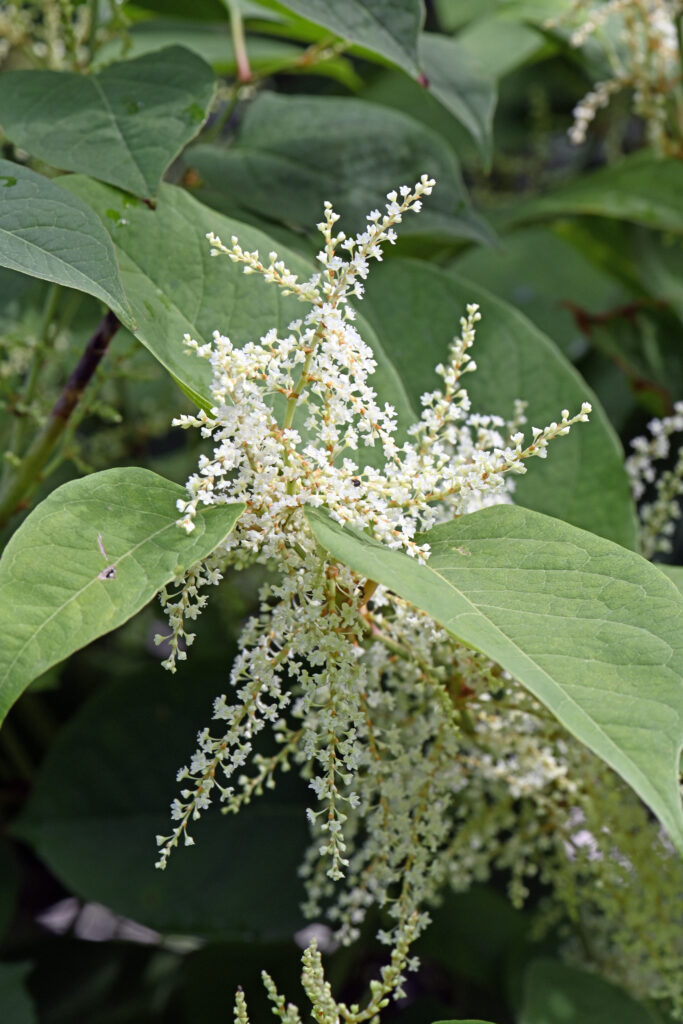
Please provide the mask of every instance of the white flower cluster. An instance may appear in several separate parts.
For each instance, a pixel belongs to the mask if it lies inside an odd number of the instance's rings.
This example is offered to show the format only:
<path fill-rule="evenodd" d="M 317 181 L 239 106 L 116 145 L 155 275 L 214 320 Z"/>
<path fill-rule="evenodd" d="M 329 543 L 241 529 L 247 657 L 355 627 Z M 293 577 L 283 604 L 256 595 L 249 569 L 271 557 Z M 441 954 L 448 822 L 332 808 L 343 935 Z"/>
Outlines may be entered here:
<path fill-rule="evenodd" d="M 0 12 L 0 62 L 4 61 L 13 49 L 28 53 L 33 64 L 37 61 L 49 68 L 59 70 L 83 66 L 88 61 L 89 53 L 86 43 L 89 37 L 92 13 L 88 5 L 78 4 L 71 0 L 39 0 L 39 2 L 3 3 Z"/>
<path fill-rule="evenodd" d="M 377 1022 L 379 1013 L 388 1005 L 390 995 L 399 993 L 404 979 L 404 971 L 414 966 L 408 958 L 409 946 L 416 936 L 412 921 L 392 951 L 390 963 L 381 970 L 381 978 L 370 982 L 370 999 L 362 1009 L 359 1004 L 338 1003 L 333 997 L 330 983 L 326 980 L 320 952 L 314 939 L 304 952 L 302 959 L 302 986 L 311 1006 L 312 1017 L 320 1024 L 360 1024 Z M 272 1012 L 282 1024 L 302 1024 L 302 1018 L 296 1005 L 286 1003 L 285 998 L 279 993 L 273 980 L 266 972 L 262 972 L 263 982 L 272 1005 Z M 246 1000 L 243 991 L 237 990 L 234 1008 L 234 1024 L 250 1024 Z"/>
<path fill-rule="evenodd" d="M 324 506 L 332 516 L 422 560 L 429 558 L 429 547 L 415 536 L 437 522 L 510 497 L 512 479 L 532 456 L 546 457 L 548 443 L 588 417 L 590 405 L 543 428 L 533 427 L 525 444 L 523 407 L 518 403 L 512 420 L 472 413 L 463 377 L 476 368 L 470 354 L 480 313 L 469 305 L 446 365 L 437 367 L 443 387 L 422 397 L 423 415 L 399 444 L 395 409 L 381 403 L 368 381 L 376 361 L 355 327 L 351 300 L 361 298 L 371 259 L 382 259 L 382 244 L 395 241 L 394 227 L 435 185 L 426 175 L 413 187 L 390 193 L 385 213 L 371 212 L 365 230 L 351 239 L 334 229 L 338 216 L 325 204 L 320 271 L 303 283 L 272 252 L 267 259 L 211 235 L 211 247 L 311 306 L 282 339 L 275 330 L 239 349 L 218 333 L 210 346 L 186 339 L 189 348 L 212 363 L 212 411 L 178 418 L 177 425 L 198 428 L 214 447 L 188 482 L 188 497 L 179 502 L 180 526 L 191 532 L 199 506 L 240 501 L 246 506 L 232 533 L 205 566 L 195 566 L 175 593 L 161 595 L 172 620 L 170 667 L 180 658 L 185 618 L 194 618 L 206 600 L 200 587 L 217 582 L 225 567 L 261 563 L 278 570 L 279 580 L 262 588 L 259 611 L 245 626 L 231 674 L 231 699 L 222 694 L 214 703 L 215 728 L 201 731 L 196 753 L 178 775 L 184 786 L 172 809 L 173 830 L 159 839 L 161 868 L 180 839 L 190 845 L 189 825 L 217 798 L 232 813 L 273 783 L 276 770 L 299 764 L 318 803 L 308 811 L 314 841 L 305 865 L 310 913 L 327 912 L 344 941 L 352 940 L 372 904 L 387 907 L 391 924 L 381 937 L 393 945 L 397 962 L 377 988 L 378 1002 L 401 990 L 407 944 L 429 921 L 423 902 L 433 900 L 444 881 L 467 884 L 482 871 L 479 835 L 461 815 L 462 806 L 492 836 L 501 830 L 500 818 L 482 822 L 486 799 L 477 809 L 464 799 L 477 751 L 489 750 L 480 767 L 492 785 L 508 785 L 510 813 L 514 801 L 566 785 L 566 770 L 546 738 L 536 741 L 534 722 L 545 714 L 517 688 L 515 702 L 525 701 L 517 751 L 500 716 L 512 683 L 495 664 L 458 645 L 425 616 L 320 551 L 303 515 L 306 506 Z M 319 1001 L 328 999 L 311 950 L 309 972 Z M 258 735 L 268 726 L 277 752 L 263 755 Z M 363 463 L 360 451 L 381 449 L 380 469 Z M 297 1019 L 283 1006 L 281 1020 Z"/>
<path fill-rule="evenodd" d="M 683 402 L 676 402 L 673 415 L 651 420 L 648 425 L 650 437 L 640 436 L 630 441 L 634 452 L 625 460 L 634 500 L 641 501 L 649 485 L 654 492 L 653 500 L 642 503 L 639 509 L 641 551 L 645 557 L 651 558 L 658 552 L 669 552 L 677 520 L 681 517 L 680 497 L 683 493 L 683 446 L 679 449 L 673 466 L 658 474 L 655 462 L 666 462 L 671 452 L 671 439 L 673 435 L 683 433 Z"/>
<path fill-rule="evenodd" d="M 577 0 L 564 15 L 547 23 L 548 28 L 581 19 L 570 37 L 571 46 L 580 48 L 590 39 L 596 40 L 601 46 L 611 71 L 611 77 L 597 83 L 573 109 L 574 122 L 569 131 L 570 140 L 577 146 L 585 141 L 587 130 L 600 108 L 606 107 L 614 94 L 626 89 L 633 90 L 633 110 L 645 120 L 649 141 L 663 153 L 671 152 L 668 122 L 668 103 L 680 79 L 680 57 L 676 19 L 683 9 L 682 0 L 604 0 L 596 5 L 593 0 Z"/>

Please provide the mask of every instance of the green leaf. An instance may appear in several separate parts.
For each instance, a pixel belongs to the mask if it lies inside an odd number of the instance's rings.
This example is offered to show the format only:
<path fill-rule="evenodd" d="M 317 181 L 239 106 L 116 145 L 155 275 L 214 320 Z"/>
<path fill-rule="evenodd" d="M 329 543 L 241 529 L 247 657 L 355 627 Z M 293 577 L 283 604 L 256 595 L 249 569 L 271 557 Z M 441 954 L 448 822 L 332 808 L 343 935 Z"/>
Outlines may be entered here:
<path fill-rule="evenodd" d="M 454 153 L 443 139 L 403 113 L 360 100 L 315 96 L 282 96 L 265 92 L 250 106 L 235 142 L 228 148 L 215 145 L 199 145 L 188 152 L 186 159 L 200 174 L 206 187 L 197 194 L 210 204 L 238 216 L 241 207 L 308 233 L 319 220 L 324 201 L 329 199 L 345 220 L 347 234 L 364 228 L 367 213 L 381 204 L 386 193 L 404 184 L 412 185 L 424 172 L 435 178 L 439 185 L 418 216 L 409 215 L 401 226 L 401 235 L 431 236 L 446 241 L 469 239 L 489 242 L 492 237 L 489 227 L 471 207 Z"/>
<path fill-rule="evenodd" d="M 265 252 L 276 249 L 292 270 L 306 280 L 314 271 L 314 266 L 248 225 L 228 219 L 200 203 L 183 190 L 169 185 L 161 188 L 156 209 L 88 179 L 74 176 L 63 179 L 64 186 L 77 192 L 100 214 L 115 240 L 123 283 L 137 320 L 135 335 L 170 372 L 196 404 L 209 409 L 211 374 L 208 362 L 188 353 L 182 341 L 186 332 L 202 343 L 210 342 L 216 329 L 239 345 L 255 340 L 274 326 L 284 332 L 290 322 L 302 316 L 302 304 L 292 297 L 283 299 L 280 290 L 257 275 L 245 276 L 241 267 L 226 258 L 212 258 L 206 232 L 215 231 L 227 244 L 232 235 L 238 235 L 243 248 Z M 414 420 L 402 382 L 371 329 L 359 317 L 359 329 L 374 352 L 379 365 L 374 382 L 383 399 L 393 404 L 406 427 Z"/>
<path fill-rule="evenodd" d="M 24 983 L 26 977 L 32 969 L 30 964 L 14 963 L 0 963 L 0 1007 L 3 1019 L 10 1024 L 37 1024 L 37 1018 L 33 1003 L 26 990 Z"/>
<path fill-rule="evenodd" d="M 547 338 L 519 312 L 473 283 L 421 261 L 394 259 L 372 269 L 363 308 L 394 363 L 413 402 L 416 420 L 422 394 L 439 385 L 433 366 L 447 359 L 449 346 L 467 302 L 479 302 L 483 314 L 473 351 L 478 369 L 465 380 L 475 411 L 512 416 L 515 398 L 528 401 L 527 417 L 530 426 L 556 422 L 563 407 L 577 412 L 584 400 L 595 402 L 590 424 L 577 425 L 568 436 L 553 443 L 547 460 L 530 460 L 527 474 L 515 480 L 515 498 L 518 503 L 585 528 L 631 548 L 636 546 L 636 519 L 620 443 L 587 384 Z"/>
<path fill-rule="evenodd" d="M 277 10 L 286 10 L 324 27 L 336 35 L 413 73 L 417 73 L 417 39 L 423 18 L 422 0 L 344 0 L 343 4 L 336 0 L 264 0 L 264 6 Z"/>
<path fill-rule="evenodd" d="M 632 249 L 635 267 L 642 286 L 648 293 L 668 306 L 679 319 L 683 322 L 683 239 L 672 236 L 668 233 L 664 235 L 641 229 L 633 229 Z"/>
<path fill-rule="evenodd" d="M 299 906 L 304 894 L 296 873 L 307 843 L 304 787 L 291 774 L 278 780 L 277 801 L 268 793 L 233 816 L 208 813 L 191 827 L 196 847 L 176 850 L 164 872 L 153 868 L 158 855 L 154 835 L 168 833 L 170 822 L 168 805 L 176 790 L 175 775 L 194 749 L 193 735 L 210 721 L 211 703 L 224 684 L 219 661 L 197 663 L 203 652 L 195 651 L 184 672 L 172 677 L 158 669 L 148 668 L 139 673 L 119 673 L 113 682 L 107 682 L 67 725 L 51 747 L 29 801 L 12 832 L 27 840 L 65 886 L 84 899 L 97 901 L 160 932 L 218 939 L 287 939 L 304 924 Z M 225 674 L 231 658 L 230 644 L 221 638 Z"/>
<path fill-rule="evenodd" d="M 458 41 L 462 48 L 478 59 L 487 69 L 489 73 L 499 79 L 515 69 L 552 52 L 555 48 L 548 36 L 537 31 L 526 23 L 526 19 L 507 16 L 507 7 L 494 10 L 488 15 L 478 18 L 458 35 Z"/>
<path fill-rule="evenodd" d="M 550 959 L 537 959 L 530 964 L 525 974 L 523 1003 L 518 1024 L 617 1024 L 656 1024 L 660 1017 L 650 1012 L 648 1007 L 635 1001 L 625 992 L 594 974 L 579 970 Z"/>
<path fill-rule="evenodd" d="M 683 598 L 656 567 L 631 551 L 560 521 L 519 507 L 498 505 L 434 528 L 422 537 L 432 546 L 427 565 L 420 565 L 403 553 L 387 549 L 364 535 L 343 529 L 320 511 L 308 511 L 309 521 L 321 546 L 356 571 L 383 584 L 431 616 L 458 639 L 496 661 L 542 701 L 569 731 L 619 773 L 654 812 L 683 853 L 683 816 L 677 778 L 683 734 Z"/>
<path fill-rule="evenodd" d="M 232 38 L 227 24 L 213 24 L 205 22 L 155 18 L 134 24 L 124 37 L 111 39 L 97 50 L 96 65 L 103 66 L 117 59 L 138 57 L 171 46 L 180 45 L 196 54 L 222 76 L 235 76 L 237 67 Z M 353 91 L 362 83 L 348 58 L 332 57 L 309 64 L 300 60 L 306 48 L 303 44 L 279 39 L 248 35 L 248 57 L 252 71 L 266 76 L 281 70 L 302 74 L 309 73 L 336 78 Z"/>
<path fill-rule="evenodd" d="M 491 1024 L 491 1022 L 482 1021 L 480 1020 L 468 1019 L 466 1020 L 456 1020 L 446 1021 L 434 1022 L 434 1024 Z"/>
<path fill-rule="evenodd" d="M 635 296 L 617 278 L 593 263 L 573 245 L 546 226 L 532 226 L 507 234 L 498 248 L 471 247 L 452 264 L 456 272 L 486 288 L 495 295 L 518 308 L 556 343 L 568 357 L 575 358 L 584 354 L 587 346 L 586 334 L 580 325 L 584 314 L 589 317 L 611 311 L 632 301 Z M 561 265 L 562 273 L 556 271 Z"/>
<path fill-rule="evenodd" d="M 495 990 L 501 975 L 501 965 L 509 960 L 511 952 L 517 953 L 526 943 L 531 921 L 527 913 L 513 908 L 507 898 L 493 887 L 474 884 L 469 890 L 461 892 L 445 892 L 437 910 L 431 915 L 433 919 L 430 926 L 420 938 L 416 952 L 424 962 L 436 962 L 451 974 L 456 974 L 461 984 L 465 982 L 482 989 Z"/>
<path fill-rule="evenodd" d="M 213 96 L 214 78 L 212 70 L 199 56 L 184 47 L 175 46 L 134 59 L 113 64 L 93 75 L 43 70 L 8 71 L 0 77 L 0 120 L 7 138 L 41 159 L 61 169 L 82 172 L 143 197 L 154 195 L 166 168 L 202 126 Z"/>
<path fill-rule="evenodd" d="M 593 215 L 629 221 L 649 227 L 674 232 L 683 232 L 683 209 L 680 198 L 683 188 L 683 163 L 675 158 L 660 159 L 648 151 L 642 151 L 625 158 L 614 164 L 575 179 L 547 194 L 526 202 L 520 202 L 502 216 L 502 221 L 506 226 L 565 215 Z"/>
<path fill-rule="evenodd" d="M 476 143 L 483 160 L 485 169 L 489 169 L 491 164 L 493 139 L 493 118 L 496 106 L 497 94 L 495 81 L 482 64 L 456 41 L 445 36 L 433 33 L 423 33 L 420 38 L 420 58 L 427 81 L 426 88 L 469 132 Z"/>
<path fill-rule="evenodd" d="M 0 265 L 27 275 L 49 281 L 85 292 L 103 301 L 128 326 L 132 324 L 132 317 L 121 283 L 111 240 L 96 215 L 78 198 L 67 193 L 54 182 L 18 164 L 0 159 Z"/>
<path fill-rule="evenodd" d="M 0 612 L 5 632 L 0 655 L 0 721 L 31 680 L 74 651 L 121 625 L 152 599 L 157 592 L 176 575 L 177 567 L 188 567 L 211 552 L 230 531 L 242 509 L 241 505 L 220 506 L 204 511 L 194 532 L 189 535 L 175 525 L 178 514 L 174 503 L 185 494 L 184 488 L 141 468 L 109 469 L 68 483 L 55 490 L 26 519 L 8 542 L 0 561 Z M 112 578 L 101 576 L 108 568 L 112 570 Z M 108 556 L 101 555 L 99 537 Z"/>
<path fill-rule="evenodd" d="M 656 563 L 658 568 L 671 580 L 681 593 L 683 596 L 683 566 L 670 565 L 661 563 Z"/>

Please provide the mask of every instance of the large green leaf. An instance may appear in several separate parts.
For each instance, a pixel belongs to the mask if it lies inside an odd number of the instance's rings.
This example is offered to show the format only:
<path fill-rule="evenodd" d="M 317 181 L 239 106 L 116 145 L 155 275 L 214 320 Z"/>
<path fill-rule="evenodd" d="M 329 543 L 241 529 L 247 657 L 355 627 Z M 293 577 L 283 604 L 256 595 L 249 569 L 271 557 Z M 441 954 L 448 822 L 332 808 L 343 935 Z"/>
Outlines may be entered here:
<path fill-rule="evenodd" d="M 595 403 L 590 423 L 575 427 L 569 437 L 554 441 L 547 459 L 528 462 L 528 474 L 516 480 L 516 502 L 588 529 L 630 547 L 636 547 L 635 515 L 619 441 L 587 384 L 548 339 L 518 311 L 472 283 L 424 262 L 396 259 L 375 268 L 368 281 L 364 308 L 411 396 L 417 413 L 420 395 L 433 390 L 440 383 L 432 368 L 447 359 L 449 346 L 467 302 L 478 301 L 483 312 L 473 352 L 478 369 L 465 380 L 475 411 L 510 416 L 516 398 L 527 400 L 529 424 L 541 426 L 557 420 L 563 407 L 577 412 L 584 399 Z"/>
<path fill-rule="evenodd" d="M 498 505 L 434 528 L 422 537 L 432 546 L 427 565 L 420 565 L 402 553 L 387 549 L 364 535 L 345 530 L 320 511 L 309 511 L 309 521 L 320 544 L 336 558 L 364 575 L 382 583 L 431 616 L 458 639 L 494 659 L 542 701 L 569 731 L 617 771 L 652 809 L 683 853 L 683 816 L 678 781 L 680 751 L 683 744 L 683 597 L 656 567 L 631 551 L 560 521 L 519 507 Z"/>
<path fill-rule="evenodd" d="M 329 199 L 344 218 L 347 234 L 363 228 L 367 212 L 381 205 L 385 193 L 404 184 L 412 185 L 424 172 L 437 179 L 437 188 L 418 216 L 408 215 L 401 227 L 401 235 L 424 235 L 447 241 L 466 238 L 481 241 L 491 240 L 490 229 L 471 207 L 455 155 L 443 139 L 403 113 L 360 100 L 317 96 L 282 96 L 266 92 L 251 105 L 235 142 L 228 148 L 216 145 L 198 145 L 187 154 L 187 160 L 201 175 L 205 187 L 199 193 L 206 202 L 239 216 L 240 207 L 308 232 L 318 222 L 324 201 Z"/>
<path fill-rule="evenodd" d="M 417 73 L 417 39 L 423 18 L 422 0 L 346 0 L 342 3 L 336 0 L 263 0 L 264 6 L 277 10 L 288 10 L 301 17 L 324 27 L 343 39 L 359 45 L 362 49 L 381 56 L 413 73 Z"/>
<path fill-rule="evenodd" d="M 121 284 L 111 239 L 96 216 L 80 199 L 67 193 L 52 181 L 22 166 L 6 160 L 0 160 L 0 266 L 88 293 L 105 302 L 127 326 L 132 324 L 132 317 Z"/>
<path fill-rule="evenodd" d="M 205 344 L 217 329 L 238 345 L 255 340 L 274 326 L 283 332 L 292 320 L 301 316 L 303 306 L 294 298 L 282 298 L 280 290 L 257 275 L 244 276 L 242 267 L 225 258 L 212 258 L 206 232 L 215 231 L 227 244 L 232 235 L 238 235 L 243 248 L 264 253 L 276 249 L 294 272 L 307 280 L 315 267 L 252 227 L 227 218 L 204 206 L 182 189 L 163 185 L 155 210 L 104 185 L 76 176 L 63 178 L 63 184 L 78 193 L 99 213 L 115 240 L 124 285 L 137 321 L 135 334 L 200 406 L 211 407 L 210 387 L 211 375 L 207 361 L 188 354 L 182 340 L 186 332 Z M 413 417 L 403 384 L 372 330 L 359 317 L 359 328 L 374 351 L 379 367 L 372 381 L 384 400 L 395 406 L 404 426 L 409 425 Z"/>
<path fill-rule="evenodd" d="M 486 168 L 491 167 L 493 120 L 497 97 L 496 82 L 484 66 L 455 40 L 435 33 L 423 33 L 420 38 L 420 58 L 426 79 L 426 89 L 470 132 L 481 154 Z"/>
<path fill-rule="evenodd" d="M 175 46 L 105 67 L 101 72 L 91 75 L 43 70 L 10 71 L 0 76 L 0 121 L 7 137 L 33 155 L 61 169 L 86 173 L 143 197 L 153 196 L 167 167 L 200 128 L 208 112 L 214 89 L 213 70 L 197 55 L 184 47 Z"/>
<path fill-rule="evenodd" d="M 209 554 L 231 530 L 243 505 L 219 506 L 202 512 L 195 531 L 189 535 L 175 525 L 177 517 L 175 502 L 185 494 L 184 488 L 141 468 L 105 470 L 59 487 L 29 515 L 9 541 L 0 560 L 0 611 L 5 631 L 0 654 L 0 721 L 31 680 L 92 640 L 120 626 L 148 602 L 182 568 L 187 567 Z M 99 537 L 107 555 L 106 561 L 99 548 Z"/>
<path fill-rule="evenodd" d="M 633 999 L 625 992 L 594 974 L 579 970 L 550 959 L 539 959 L 532 962 L 526 971 L 522 1007 L 518 1018 L 519 1024 L 618 1024 L 657 1024 L 661 1019 L 657 1013 Z"/>
<path fill-rule="evenodd" d="M 649 151 L 642 151 L 625 158 L 614 164 L 576 178 L 548 193 L 530 201 L 517 203 L 503 215 L 502 222 L 508 225 L 573 214 L 592 215 L 630 221 L 652 228 L 683 233 L 683 209 L 680 198 L 683 188 L 683 162 L 674 158 L 661 159 Z"/>
<path fill-rule="evenodd" d="M 176 850 L 164 872 L 153 868 L 158 855 L 154 835 L 168 833 L 170 826 L 168 805 L 176 791 L 175 774 L 194 748 L 194 735 L 210 721 L 211 702 L 225 682 L 221 677 L 221 666 L 227 675 L 231 654 L 230 643 L 218 636 L 214 662 L 202 662 L 203 649 L 194 649 L 183 672 L 171 677 L 156 666 L 107 682 L 68 724 L 50 750 L 28 804 L 13 831 L 29 842 L 63 884 L 84 899 L 94 900 L 163 933 L 201 936 L 211 939 L 287 939 L 304 923 L 298 906 L 304 891 L 296 876 L 307 838 L 304 787 L 291 775 L 280 779 L 276 799 L 267 794 L 235 816 L 209 812 L 191 827 L 196 847 Z"/>

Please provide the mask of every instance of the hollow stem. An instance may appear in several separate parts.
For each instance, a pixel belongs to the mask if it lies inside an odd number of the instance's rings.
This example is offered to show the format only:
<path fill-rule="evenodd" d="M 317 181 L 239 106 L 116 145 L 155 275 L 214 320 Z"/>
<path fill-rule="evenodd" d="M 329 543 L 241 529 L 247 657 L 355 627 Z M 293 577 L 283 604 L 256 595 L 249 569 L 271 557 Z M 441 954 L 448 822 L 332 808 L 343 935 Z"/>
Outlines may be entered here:
<path fill-rule="evenodd" d="M 251 81 L 252 75 L 248 56 L 242 15 L 237 0 L 228 0 L 228 5 L 237 71 L 237 78 L 240 83 L 246 83 Z"/>

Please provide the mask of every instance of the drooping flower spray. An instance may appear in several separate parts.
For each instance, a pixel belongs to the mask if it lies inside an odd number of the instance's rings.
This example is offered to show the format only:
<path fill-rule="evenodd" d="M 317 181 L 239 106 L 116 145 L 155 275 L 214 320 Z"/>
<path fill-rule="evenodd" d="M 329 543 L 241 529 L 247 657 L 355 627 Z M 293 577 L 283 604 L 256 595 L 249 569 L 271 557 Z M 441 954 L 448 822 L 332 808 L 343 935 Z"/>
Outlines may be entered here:
<path fill-rule="evenodd" d="M 179 502 L 180 525 L 191 532 L 199 505 L 242 501 L 246 509 L 223 545 L 161 596 L 172 626 L 167 667 L 173 671 L 194 637 L 186 628 L 206 603 L 206 586 L 217 584 L 226 570 L 259 563 L 277 571 L 277 580 L 262 587 L 259 610 L 244 626 L 227 693 L 215 699 L 212 726 L 199 733 L 197 751 L 178 775 L 183 787 L 172 808 L 173 830 L 159 839 L 161 868 L 180 841 L 191 845 L 190 825 L 215 800 L 234 813 L 275 781 L 278 770 L 297 766 L 310 784 L 312 844 L 302 869 L 308 888 L 307 913 L 327 916 L 341 941 L 353 941 L 371 906 L 384 907 L 387 923 L 379 935 L 393 950 L 363 1009 L 334 1002 L 314 943 L 304 954 L 303 980 L 316 1020 L 327 1023 L 373 1021 L 391 995 L 401 996 L 406 970 L 417 966 L 409 947 L 429 921 L 428 909 L 445 883 L 462 890 L 497 866 L 511 869 L 511 896 L 519 903 L 526 893 L 525 878 L 537 872 L 537 852 L 543 848 L 549 881 L 577 828 L 565 813 L 569 801 L 581 814 L 595 776 L 609 772 L 572 740 L 544 708 L 492 661 L 458 643 L 426 615 L 320 550 L 307 523 L 305 507 L 323 507 L 334 519 L 423 561 L 430 555 L 420 533 L 435 524 L 512 498 L 514 480 L 532 456 L 546 457 L 548 443 L 588 418 L 589 404 L 524 438 L 524 405 L 517 402 L 512 419 L 472 411 L 465 380 L 477 368 L 470 354 L 481 313 L 469 304 L 445 365 L 436 367 L 442 387 L 422 396 L 422 418 L 399 441 L 396 411 L 378 398 L 369 380 L 377 363 L 358 331 L 352 302 L 362 299 L 364 280 L 406 213 L 418 211 L 435 184 L 425 175 L 415 186 L 390 193 L 385 212 L 371 211 L 364 231 L 349 239 L 336 228 L 338 215 L 325 204 L 319 272 L 300 282 L 274 252 L 263 258 L 211 234 L 212 253 L 243 265 L 245 273 L 258 273 L 310 308 L 281 338 L 275 329 L 239 349 L 217 331 L 210 345 L 185 338 L 188 348 L 211 363 L 212 410 L 174 421 L 183 428 L 197 428 L 213 446 L 187 484 L 187 498 Z M 302 1020 L 266 977 L 275 1015 L 285 1024 Z M 268 756 L 256 750 L 259 733 L 268 728 L 272 737 Z M 246 999 L 238 993 L 234 1020 L 248 1022 Z M 370 447 L 383 453 L 369 465 L 362 453 Z M 592 770 L 572 774 L 588 761 Z"/>

